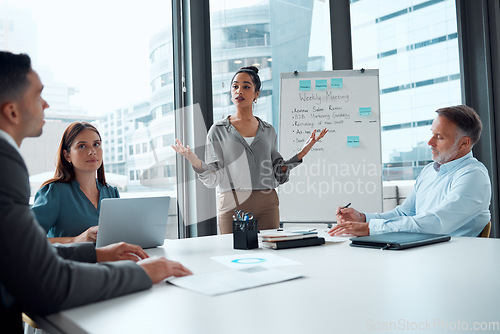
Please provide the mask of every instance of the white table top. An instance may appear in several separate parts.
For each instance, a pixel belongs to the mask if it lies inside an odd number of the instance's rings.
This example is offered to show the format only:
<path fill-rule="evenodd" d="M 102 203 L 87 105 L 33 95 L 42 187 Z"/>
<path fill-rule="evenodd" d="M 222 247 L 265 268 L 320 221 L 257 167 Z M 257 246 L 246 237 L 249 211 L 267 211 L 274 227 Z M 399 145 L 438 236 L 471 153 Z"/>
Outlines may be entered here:
<path fill-rule="evenodd" d="M 385 333 L 410 331 L 417 332 L 440 333 L 467 326 L 472 333 L 473 326 L 485 326 L 494 321 L 500 327 L 500 264 L 498 260 L 500 249 L 500 239 L 454 238 L 449 242 L 400 251 L 389 251 L 350 247 L 348 242 L 284 250 L 257 249 L 246 251 L 232 249 L 232 234 L 179 240 L 167 240 L 162 248 L 148 250 L 149 255 L 161 255 L 173 260 L 179 261 L 196 273 L 228 270 L 226 266 L 209 258 L 213 256 L 249 252 L 268 252 L 300 262 L 301 265 L 281 267 L 275 269 L 303 273 L 304 278 L 213 297 L 203 295 L 168 284 L 160 283 L 145 291 L 61 312 L 47 317 L 49 324 L 68 333 L 237 333 L 360 333 L 381 331 Z"/>

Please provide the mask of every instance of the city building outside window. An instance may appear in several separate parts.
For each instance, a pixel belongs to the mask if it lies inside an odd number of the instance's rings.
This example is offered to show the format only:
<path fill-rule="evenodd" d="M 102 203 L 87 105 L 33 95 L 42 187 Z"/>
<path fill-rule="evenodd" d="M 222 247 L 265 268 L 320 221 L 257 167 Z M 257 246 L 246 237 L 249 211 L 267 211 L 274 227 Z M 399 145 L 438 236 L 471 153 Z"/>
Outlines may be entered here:
<path fill-rule="evenodd" d="M 350 10 L 351 14 L 352 39 L 354 68 L 379 69 L 383 174 L 384 180 L 414 180 L 424 166 L 432 160 L 431 150 L 427 144 L 430 137 L 432 120 L 436 117 L 435 110 L 447 106 L 461 104 L 460 74 L 455 0 L 417 1 L 351 0 Z"/>
<path fill-rule="evenodd" d="M 175 152 L 170 147 L 146 149 L 152 138 L 174 133 L 174 112 L 161 120 L 152 117 L 156 108 L 173 103 L 171 16 L 171 1 L 147 0 L 140 2 L 97 1 L 71 2 L 60 0 L 3 0 L 0 4 L 0 26 L 7 26 L 12 28 L 0 30 L 0 49 L 17 53 L 28 53 L 32 59 L 34 69 L 38 72 L 45 87 L 43 96 L 51 106 L 45 113 L 46 122 L 42 138 L 29 138 L 24 141 L 21 150 L 29 170 L 32 197 L 42 183 L 53 176 L 55 156 L 63 131 L 75 120 L 92 122 L 103 136 L 106 179 L 110 184 L 118 187 L 121 197 L 156 196 L 165 195 L 173 197 L 172 203 L 176 204 Z M 172 205 L 167 237 L 175 239 L 178 235 L 177 228 L 176 205 Z M 166 165 L 174 172 L 168 177 L 162 177 L 156 172 L 149 172 Z M 123 150 L 122 144 L 115 149 L 114 144 L 123 142 L 130 150 Z"/>
<path fill-rule="evenodd" d="M 279 87 L 280 73 L 298 71 L 319 71 L 332 69 L 329 1 L 299 1 L 250 0 L 245 2 L 226 0 L 210 0 L 211 24 L 213 101 L 213 118 L 215 122 L 226 117 L 234 112 L 234 106 L 230 101 L 230 79 L 239 68 L 252 65 L 258 67 L 262 85 L 260 97 L 254 109 L 255 115 L 272 124 L 279 132 Z"/>

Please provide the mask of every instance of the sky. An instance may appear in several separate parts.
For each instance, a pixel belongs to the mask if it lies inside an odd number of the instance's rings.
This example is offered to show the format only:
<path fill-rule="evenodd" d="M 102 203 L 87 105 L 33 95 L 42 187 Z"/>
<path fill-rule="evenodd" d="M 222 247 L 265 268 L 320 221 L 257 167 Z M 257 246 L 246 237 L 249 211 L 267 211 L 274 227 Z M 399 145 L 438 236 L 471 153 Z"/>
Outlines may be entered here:
<path fill-rule="evenodd" d="M 109 0 L 102 1 L 92 0 L 81 1 L 45 0 L 1 0 L 0 6 L 7 4 L 17 8 L 27 8 L 32 10 L 32 15 L 37 24 L 37 59 L 33 59 L 35 66 L 47 67 L 51 69 L 55 81 L 65 83 L 70 86 L 79 88 L 80 94 L 73 102 L 83 105 L 90 114 L 99 114 L 148 99 L 151 91 L 149 84 L 149 41 L 152 36 L 171 24 L 171 16 L 170 1 L 160 0 L 125 1 Z"/>
<path fill-rule="evenodd" d="M 79 1 L 57 0 L 0 0 L 0 11 L 6 6 L 29 10 L 36 23 L 37 44 L 36 57 L 33 61 L 35 66 L 49 68 L 55 81 L 78 89 L 79 93 L 70 102 L 81 106 L 91 115 L 99 115 L 149 99 L 151 93 L 150 80 L 149 42 L 152 36 L 171 25 L 171 0 L 93 0 Z M 212 0 L 211 11 L 258 5 L 269 0 Z M 315 45 L 311 42 L 312 49 L 324 47 L 324 45 Z M 322 0 L 315 3 L 324 4 Z"/>

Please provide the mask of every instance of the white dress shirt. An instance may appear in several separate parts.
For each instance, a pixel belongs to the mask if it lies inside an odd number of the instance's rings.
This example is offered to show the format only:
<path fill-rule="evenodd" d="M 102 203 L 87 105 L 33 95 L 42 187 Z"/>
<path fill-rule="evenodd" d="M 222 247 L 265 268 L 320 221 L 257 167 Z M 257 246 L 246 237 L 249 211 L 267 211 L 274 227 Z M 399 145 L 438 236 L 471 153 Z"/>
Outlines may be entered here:
<path fill-rule="evenodd" d="M 0 138 L 3 138 L 10 144 L 21 154 L 20 150 L 15 141 L 11 136 L 11 135 L 6 132 L 2 130 L 0 130 Z"/>

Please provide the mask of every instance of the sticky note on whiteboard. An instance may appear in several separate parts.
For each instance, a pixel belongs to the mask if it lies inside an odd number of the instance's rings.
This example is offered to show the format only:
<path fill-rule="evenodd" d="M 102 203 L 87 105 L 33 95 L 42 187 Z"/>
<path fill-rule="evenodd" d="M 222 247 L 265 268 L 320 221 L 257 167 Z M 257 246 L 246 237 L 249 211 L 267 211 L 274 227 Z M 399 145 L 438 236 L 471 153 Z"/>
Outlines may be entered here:
<path fill-rule="evenodd" d="M 359 145 L 359 136 L 347 136 L 347 146 L 350 147 L 358 147 Z"/>
<path fill-rule="evenodd" d="M 299 83 L 299 90 L 302 91 L 310 91 L 311 89 L 311 80 L 300 80 Z"/>
<path fill-rule="evenodd" d="M 359 110 L 359 115 L 362 116 L 366 116 L 371 115 L 372 111 L 371 112 L 371 107 L 360 107 Z"/>
<path fill-rule="evenodd" d="M 324 79 L 320 80 L 316 80 L 316 89 L 319 90 L 326 90 L 328 85 L 327 82 L 327 80 L 326 79 L 322 80 Z"/>
<path fill-rule="evenodd" d="M 331 81 L 331 87 L 334 88 L 342 88 L 343 86 L 343 78 L 332 78 Z"/>

